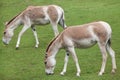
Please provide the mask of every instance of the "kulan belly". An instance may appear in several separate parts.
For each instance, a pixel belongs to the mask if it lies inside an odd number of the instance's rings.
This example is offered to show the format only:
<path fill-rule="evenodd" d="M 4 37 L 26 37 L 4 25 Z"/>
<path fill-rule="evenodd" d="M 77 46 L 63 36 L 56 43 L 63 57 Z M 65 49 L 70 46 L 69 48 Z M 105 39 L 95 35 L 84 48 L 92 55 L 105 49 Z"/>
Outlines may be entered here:
<path fill-rule="evenodd" d="M 42 25 L 49 24 L 50 23 L 49 19 L 44 18 L 41 18 L 33 20 L 33 23 L 38 25 Z"/>
<path fill-rule="evenodd" d="M 80 48 L 88 48 L 93 46 L 98 42 L 96 40 L 92 39 L 81 39 L 83 40 L 74 41 L 74 43 L 75 47 Z"/>

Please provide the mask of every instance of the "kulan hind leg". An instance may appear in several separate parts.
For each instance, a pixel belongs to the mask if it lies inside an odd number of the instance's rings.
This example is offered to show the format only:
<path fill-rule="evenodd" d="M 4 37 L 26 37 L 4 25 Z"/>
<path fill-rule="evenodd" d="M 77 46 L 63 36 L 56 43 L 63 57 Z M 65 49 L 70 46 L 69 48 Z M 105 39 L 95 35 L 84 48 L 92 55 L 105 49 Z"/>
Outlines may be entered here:
<path fill-rule="evenodd" d="M 115 73 L 116 68 L 117 69 L 116 65 L 115 54 L 114 50 L 109 46 L 111 45 L 107 45 L 107 50 L 110 55 L 112 59 L 112 71 L 110 72 Z"/>
<path fill-rule="evenodd" d="M 98 75 L 102 75 L 104 73 L 106 64 L 107 58 L 107 53 L 106 49 L 105 44 L 98 43 L 102 56 L 102 64 L 101 69 Z"/>
<path fill-rule="evenodd" d="M 59 33 L 57 26 L 57 23 L 55 22 L 51 22 L 52 28 L 54 32 L 55 38 Z"/>

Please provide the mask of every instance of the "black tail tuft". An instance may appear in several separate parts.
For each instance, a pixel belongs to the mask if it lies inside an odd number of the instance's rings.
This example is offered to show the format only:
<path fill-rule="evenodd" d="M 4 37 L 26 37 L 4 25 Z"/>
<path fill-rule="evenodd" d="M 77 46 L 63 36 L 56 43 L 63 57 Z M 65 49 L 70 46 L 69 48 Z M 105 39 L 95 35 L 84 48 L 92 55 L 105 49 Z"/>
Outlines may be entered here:
<path fill-rule="evenodd" d="M 111 44 L 111 40 L 109 38 L 108 43 L 109 47 Z"/>
<path fill-rule="evenodd" d="M 65 27 L 65 22 L 63 16 L 64 18 L 64 14 L 62 13 L 61 17 L 58 24 L 64 28 L 65 29 L 66 25 Z"/>

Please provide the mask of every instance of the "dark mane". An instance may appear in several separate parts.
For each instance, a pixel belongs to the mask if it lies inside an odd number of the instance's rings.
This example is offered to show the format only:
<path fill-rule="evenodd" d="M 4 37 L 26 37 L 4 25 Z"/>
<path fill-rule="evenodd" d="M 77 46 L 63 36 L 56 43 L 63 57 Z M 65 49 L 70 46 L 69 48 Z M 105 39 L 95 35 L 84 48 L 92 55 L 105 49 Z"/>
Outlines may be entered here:
<path fill-rule="evenodd" d="M 51 41 L 48 46 L 46 50 L 46 52 L 47 52 L 52 43 L 57 39 L 59 35 L 57 36 L 52 40 Z"/>
<path fill-rule="evenodd" d="M 19 14 L 14 17 L 8 22 L 7 23 L 6 25 L 9 25 L 15 18 L 21 14 L 20 12 Z"/>

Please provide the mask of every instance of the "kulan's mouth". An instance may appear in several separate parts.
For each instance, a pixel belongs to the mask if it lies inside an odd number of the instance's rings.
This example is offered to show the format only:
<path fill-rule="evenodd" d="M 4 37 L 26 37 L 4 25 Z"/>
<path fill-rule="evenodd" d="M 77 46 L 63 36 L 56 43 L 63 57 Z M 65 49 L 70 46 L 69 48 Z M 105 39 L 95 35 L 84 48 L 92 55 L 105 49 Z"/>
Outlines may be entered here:
<path fill-rule="evenodd" d="M 8 45 L 9 44 L 3 41 L 4 45 Z"/>
<path fill-rule="evenodd" d="M 46 75 L 53 75 L 55 73 L 46 73 Z"/>
<path fill-rule="evenodd" d="M 8 45 L 9 43 L 6 39 L 2 38 L 2 42 L 3 40 L 4 45 Z"/>

